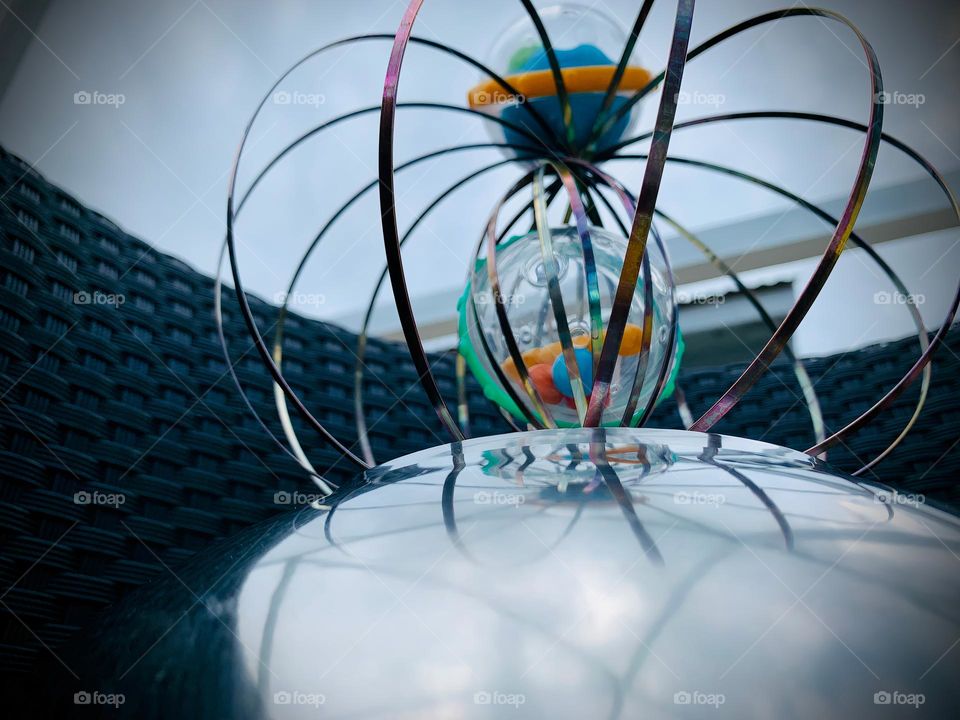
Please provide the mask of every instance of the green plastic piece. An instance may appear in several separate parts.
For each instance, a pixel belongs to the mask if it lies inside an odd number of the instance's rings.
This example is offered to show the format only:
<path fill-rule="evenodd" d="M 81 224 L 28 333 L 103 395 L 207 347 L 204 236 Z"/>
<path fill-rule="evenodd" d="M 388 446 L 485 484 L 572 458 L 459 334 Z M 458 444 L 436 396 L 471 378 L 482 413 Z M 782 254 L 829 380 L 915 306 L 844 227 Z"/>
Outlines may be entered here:
<path fill-rule="evenodd" d="M 519 421 L 526 422 L 526 417 L 509 395 L 485 368 L 470 340 L 467 325 L 467 303 L 471 294 L 472 280 L 468 280 L 464 290 L 457 302 L 458 320 L 458 349 L 488 399 L 503 408 Z M 675 391 L 676 380 L 686 345 L 678 327 L 675 351 L 675 362 L 658 403 L 670 397 Z M 474 270 L 475 273 L 485 267 L 486 259 L 477 259 Z M 500 245 L 502 250 L 524 236 L 515 236 Z M 576 424 L 557 420 L 558 427 L 580 427 Z M 619 427 L 620 423 L 616 421 L 605 422 L 604 427 Z M 631 421 L 638 420 L 642 410 L 637 410 Z"/>
<path fill-rule="evenodd" d="M 531 45 L 519 49 L 509 58 L 507 69 L 507 74 L 515 74 L 523 71 L 533 56 L 544 51 L 542 45 Z"/>

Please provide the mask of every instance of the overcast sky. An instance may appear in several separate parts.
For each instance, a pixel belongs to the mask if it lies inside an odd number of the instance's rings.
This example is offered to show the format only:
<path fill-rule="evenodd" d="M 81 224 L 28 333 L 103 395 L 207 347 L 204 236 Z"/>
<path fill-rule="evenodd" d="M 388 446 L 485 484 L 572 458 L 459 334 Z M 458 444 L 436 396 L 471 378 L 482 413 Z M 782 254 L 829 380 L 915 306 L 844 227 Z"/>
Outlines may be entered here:
<path fill-rule="evenodd" d="M 223 235 L 227 175 L 243 128 L 257 101 L 283 70 L 312 49 L 348 34 L 394 31 L 406 3 L 386 0 L 241 2 L 234 0 L 54 0 L 0 107 L 0 142 L 128 231 L 212 274 Z M 838 24 L 805 17 L 765 26 L 736 38 L 692 61 L 684 78 L 684 91 L 716 99 L 715 105 L 680 107 L 679 119 L 749 109 L 789 109 L 831 113 L 860 121 L 867 117 L 869 94 L 863 54 L 852 35 Z M 887 89 L 923 100 L 889 107 L 884 129 L 916 146 L 946 171 L 960 167 L 960 115 L 956 91 L 960 67 L 960 4 L 950 0 L 828 0 L 826 4 L 853 19 L 877 48 Z M 284 288 L 304 247 L 339 204 L 376 175 L 376 117 L 347 123 L 305 146 L 266 182 L 239 225 L 243 274 L 250 287 L 269 299 Z M 860 154 L 859 138 L 852 132 L 768 121 L 686 131 L 674 138 L 671 153 L 729 164 L 779 182 L 814 199 L 834 198 L 847 190 Z M 309 98 L 304 105 L 271 106 L 256 126 L 240 177 L 244 180 L 301 131 L 343 112 L 378 103 L 389 44 L 370 43 L 321 56 L 296 74 L 284 88 Z M 497 196 L 521 173 L 519 168 L 496 170 L 453 196 L 423 227 L 405 256 L 412 289 L 420 298 L 461 285 L 471 249 Z M 383 262 L 376 195 L 372 194 L 348 213 L 310 263 L 299 289 L 325 299 L 313 312 L 335 318 L 364 304 Z M 661 195 L 661 207 L 694 228 L 705 228 L 777 209 L 772 195 L 688 170 L 669 168 Z M 415 31 L 485 59 L 499 32 L 523 13 L 516 0 L 427 0 Z M 401 83 L 401 99 L 463 103 L 467 89 L 479 79 L 474 69 L 430 50 L 411 49 Z M 482 123 L 448 113 L 401 111 L 398 128 L 398 160 L 459 143 L 486 141 Z M 454 180 L 501 157 L 494 151 L 474 151 L 423 165 L 397 177 L 402 225 Z M 750 16 L 786 5 L 772 0 L 700 0 L 694 20 L 692 45 Z M 656 73 L 663 68 L 676 4 L 665 0 L 656 4 L 640 42 L 640 60 Z M 922 174 L 895 153 L 882 152 L 875 182 L 890 185 Z M 638 5 L 637 0 L 602 0 L 594 6 L 629 28 Z M 609 168 L 635 189 L 643 170 L 640 163 L 617 163 Z M 75 105 L 77 92 L 122 96 L 122 103 Z M 656 104 L 644 105 L 640 128 L 650 127 Z"/>

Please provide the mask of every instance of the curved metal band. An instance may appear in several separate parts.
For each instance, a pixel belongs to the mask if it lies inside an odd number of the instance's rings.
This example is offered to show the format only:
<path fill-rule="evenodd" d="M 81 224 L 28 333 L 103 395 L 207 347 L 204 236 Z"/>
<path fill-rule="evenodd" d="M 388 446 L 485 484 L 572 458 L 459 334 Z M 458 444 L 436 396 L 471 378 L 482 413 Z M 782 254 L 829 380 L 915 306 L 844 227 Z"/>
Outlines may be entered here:
<path fill-rule="evenodd" d="M 394 166 L 394 134 L 397 97 L 401 66 L 417 14 L 424 0 L 411 0 L 405 12 L 396 34 L 387 69 L 384 84 L 379 136 L 379 178 L 381 219 L 385 252 L 395 300 L 404 336 L 421 384 L 441 422 L 455 441 L 463 440 L 463 436 L 446 405 L 431 371 L 417 327 L 403 269 L 396 210 Z"/>
<path fill-rule="evenodd" d="M 837 223 L 836 219 L 817 206 L 790 192 L 774 184 L 746 173 L 724 166 L 697 160 L 685 158 L 671 157 L 668 161 L 713 171 L 743 180 L 770 190 L 792 201 L 832 225 Z M 861 474 L 872 467 L 891 452 L 902 440 L 916 421 L 925 401 L 930 380 L 929 366 L 925 366 L 920 398 L 912 416 L 898 437 L 878 456 L 855 472 L 855 475 Z M 856 234 L 852 232 L 849 239 L 876 263 L 892 282 L 899 292 L 909 296 L 909 291 L 896 273 L 871 246 Z M 915 306 L 907 304 L 908 309 L 917 328 L 921 348 L 927 348 L 923 351 L 928 358 L 933 344 L 932 340 L 928 345 L 922 318 Z M 642 155 L 620 155 L 615 158 L 625 160 L 645 157 Z M 848 425 L 839 432 L 847 434 Z M 812 449 L 807 449 L 807 454 L 815 454 Z M 871 412 L 880 412 L 874 407 Z"/>
<path fill-rule="evenodd" d="M 232 367 L 222 325 L 222 318 L 218 317 L 218 331 L 228 367 L 243 400 L 258 422 L 276 443 L 316 479 L 320 477 L 304 453 L 291 423 L 286 402 L 287 390 L 274 379 L 275 393 L 275 402 L 283 431 L 292 453 L 273 434 L 253 407 Z M 290 282 L 280 310 L 274 338 L 273 357 L 278 373 L 282 366 L 282 336 L 288 299 L 292 294 L 310 256 L 333 225 L 350 207 L 378 183 L 375 179 L 351 197 L 338 209 L 314 238 L 304 254 Z M 303 135 L 283 149 L 279 155 L 269 162 L 256 177 L 239 201 L 234 217 L 238 218 L 248 200 L 261 181 L 276 165 L 278 160 L 319 131 L 332 127 L 336 121 L 351 119 L 369 111 L 364 109 L 327 122 Z M 398 172 L 434 158 L 452 153 L 476 149 L 495 148 L 520 149 L 524 146 L 494 143 L 479 143 L 446 148 L 413 158 L 397 167 Z M 215 291 L 215 311 L 220 314 L 222 278 L 218 270 Z M 225 239 L 218 268 L 222 267 L 222 259 L 228 245 Z M 463 110 L 454 106 L 442 106 L 438 109 Z M 412 107 L 420 107 L 425 104 L 413 103 Z"/>
<path fill-rule="evenodd" d="M 366 311 L 358 338 L 358 348 L 356 353 L 354 394 L 355 420 L 363 454 L 366 460 L 371 463 L 376 463 L 369 442 L 363 402 L 362 383 L 365 365 L 363 361 L 368 337 L 368 331 L 378 297 L 388 272 L 384 267 L 379 276 Z M 430 203 L 413 221 L 400 240 L 401 248 L 405 245 L 415 231 L 434 209 L 456 191 L 475 179 L 493 170 L 514 162 L 512 157 L 486 166 L 466 176 L 447 188 Z M 465 417 L 466 399 L 464 387 L 463 392 L 458 392 L 458 414 L 461 419 L 461 429 Z"/>
<path fill-rule="evenodd" d="M 578 417 L 582 423 L 586 410 L 586 392 L 575 353 L 559 282 L 559 269 L 552 243 L 552 235 L 547 216 L 547 209 L 543 193 L 543 180 L 547 165 L 542 165 L 533 178 L 533 194 L 536 228 L 541 251 L 541 257 L 547 282 L 547 289 L 561 346 L 561 351 L 572 389 Z M 576 218 L 577 229 L 583 251 L 585 280 L 590 305 L 591 325 L 591 351 L 595 356 L 602 326 L 596 268 L 586 215 L 576 184 L 568 168 L 560 162 L 549 162 L 563 184 L 568 197 L 569 206 Z"/>
<path fill-rule="evenodd" d="M 214 312 L 219 342 L 226 366 L 234 384 L 238 390 L 243 402 L 256 421 L 279 449 L 305 470 L 320 490 L 329 496 L 336 486 L 323 478 L 310 462 L 302 450 L 298 454 L 296 446 L 288 447 L 281 442 L 258 413 L 244 390 L 235 370 L 233 361 L 229 353 L 229 348 L 224 331 L 222 309 L 222 266 L 226 255 L 227 247 L 224 241 L 219 255 L 217 265 L 218 271 L 215 278 L 214 293 Z M 289 433 L 283 428 L 285 433 L 289 440 Z M 281 425 L 285 419 L 281 417 Z"/>
<path fill-rule="evenodd" d="M 772 332 L 776 330 L 777 325 L 753 291 L 744 284 L 735 270 L 722 259 L 700 238 L 664 212 L 657 210 L 657 214 L 689 242 L 702 252 L 709 262 L 719 271 L 728 277 L 756 311 L 762 323 Z M 784 354 L 793 367 L 811 419 L 815 440 L 820 441 L 825 437 L 825 426 L 819 401 L 814 386 L 804 365 L 794 354 L 788 343 L 784 348 Z M 690 417 L 691 425 L 694 420 Z"/>
<path fill-rule="evenodd" d="M 836 263 L 852 231 L 868 188 L 879 147 L 884 105 L 880 100 L 882 85 L 879 63 L 871 46 L 857 28 L 840 16 L 828 12 L 828 17 L 836 17 L 853 31 L 860 41 L 870 66 L 872 99 L 869 124 L 855 182 L 843 213 L 829 244 L 816 268 L 785 318 L 761 351 L 738 379 L 690 428 L 695 431 L 706 431 L 729 412 L 766 370 L 788 341 L 814 302 Z"/>
<path fill-rule="evenodd" d="M 621 425 L 630 426 L 636 418 L 634 414 L 639 395 L 645 380 L 652 336 L 652 318 L 653 312 L 652 279 L 648 253 L 644 253 L 642 260 L 642 268 L 644 275 L 644 308 L 640 350 L 637 368 L 631 381 L 631 388 L 621 421 Z M 570 159 L 571 163 L 581 167 L 588 173 L 587 186 L 592 188 L 611 214 L 625 237 L 629 237 L 630 232 L 623 223 L 616 211 L 593 180 L 612 189 L 618 196 L 626 211 L 628 218 L 635 214 L 635 200 L 621 183 L 585 160 Z M 672 274 L 666 252 L 658 233 L 653 230 L 654 241 L 664 260 L 672 293 L 673 283 Z M 654 390 L 649 402 L 654 404 L 662 389 L 662 385 L 659 390 Z M 666 355 L 672 356 L 673 348 L 672 341 Z M 676 325 L 674 316 L 673 329 L 675 334 Z"/>
<path fill-rule="evenodd" d="M 655 133 L 645 171 L 630 236 L 601 354 L 590 403 L 584 425 L 597 426 L 600 422 L 603 408 L 609 397 L 611 380 L 615 367 L 647 240 L 667 154 L 685 62 L 694 5 L 693 0 L 679 0 L 667 71 L 655 127 Z"/>
<path fill-rule="evenodd" d="M 234 238 L 234 223 L 235 217 L 234 198 L 240 161 L 254 123 L 274 91 L 291 73 L 312 58 L 328 50 L 367 40 L 397 40 L 393 35 L 369 34 L 347 38 L 328 44 L 309 53 L 283 73 L 263 96 L 246 126 L 232 166 L 228 186 L 227 244 L 235 288 L 242 316 L 262 362 L 301 415 L 321 436 L 325 441 L 339 451 L 352 462 L 362 467 L 367 465 L 333 437 L 299 400 L 274 363 L 258 330 L 247 300 L 240 276 Z M 407 38 L 412 42 L 434 48 L 451 55 L 485 72 L 495 80 L 509 93 L 514 89 L 507 81 L 481 63 L 460 52 L 436 42 L 417 38 Z M 546 133 L 553 134 L 549 126 L 535 109 L 524 104 L 527 111 Z"/>
<path fill-rule="evenodd" d="M 469 409 L 466 399 L 466 365 L 458 351 L 457 375 L 459 416 L 462 428 L 467 435 L 467 430 L 463 423 L 469 420 Z M 517 211 L 514 216 L 504 227 L 497 238 L 497 244 L 501 244 L 511 230 L 521 219 L 526 212 L 533 210 L 534 202 L 532 199 Z M 522 431 L 511 415 L 497 404 L 496 406 L 501 415 L 515 431 Z M 547 189 L 547 206 L 551 204 L 561 186 L 559 180 L 553 183 Z M 479 256 L 486 238 L 485 228 L 473 254 L 474 260 Z M 490 363 L 496 363 L 496 359 L 492 355 L 486 343 L 482 338 L 482 348 Z M 510 394 L 511 399 L 522 411 L 522 404 L 516 394 Z M 465 285 L 472 284 L 472 271 L 468 269 Z M 510 382 L 501 372 L 496 375 L 501 383 Z M 476 318 L 476 305 L 471 295 L 471 304 Z M 483 329 L 477 326 L 477 334 L 482 333 Z"/>
<path fill-rule="evenodd" d="M 917 409 L 897 440 L 880 455 L 855 473 L 860 474 L 876 464 L 898 444 L 916 421 L 926 395 L 930 374 L 927 369 L 934 353 L 942 343 L 956 315 L 960 301 L 960 285 L 944 320 L 934 338 L 927 343 L 926 332 L 920 319 L 921 328 L 919 334 L 922 354 L 901 381 L 868 411 L 827 439 L 828 445 L 817 445 L 807 450 L 809 454 L 818 455 L 870 421 L 893 402 L 922 371 L 924 378 Z M 676 129 L 691 127 L 718 121 L 767 118 L 807 120 L 829 124 L 865 132 L 869 128 L 861 123 L 822 114 L 786 111 L 754 111 L 710 116 L 677 124 Z M 886 133 L 881 133 L 881 140 L 898 149 L 920 165 L 942 190 L 955 214 L 960 222 L 960 207 L 954 194 L 942 176 L 931 163 L 909 146 Z M 623 146 L 646 139 L 646 134 L 619 144 Z M 872 248 L 858 242 L 869 253 L 873 252 Z M 851 240 L 857 241 L 856 235 L 851 234 Z M 780 190 L 775 186 L 769 186 L 773 189 Z"/>
<path fill-rule="evenodd" d="M 481 349 L 493 370 L 498 383 L 503 387 L 512 401 L 528 420 L 530 429 L 540 429 L 544 426 L 531 410 L 527 408 L 503 371 L 488 344 L 485 337 L 484 330 L 478 323 L 475 330 L 480 340 Z M 532 210 L 535 202 L 531 199 L 525 207 L 521 208 L 499 234 L 496 240 L 497 245 L 503 242 L 510 231 L 528 210 Z M 474 261 L 479 257 L 487 238 L 487 228 L 485 227 L 473 255 Z M 549 204 L 561 185 L 557 180 L 547 191 Z M 511 415 L 500 407 L 501 414 L 512 427 L 517 428 Z M 476 306 L 475 294 L 471 293 L 470 299 L 474 319 L 479 317 Z M 468 270 L 467 277 L 467 284 L 472 283 L 472 272 Z M 531 228 L 535 229 L 535 220 Z M 528 370 L 524 363 L 524 371 Z"/>
<path fill-rule="evenodd" d="M 534 407 L 534 412 L 539 413 L 539 417 L 530 412 L 524 404 L 521 408 L 535 424 L 541 423 L 549 428 L 556 428 L 555 421 L 531 379 L 508 319 L 497 268 L 496 248 L 497 244 L 496 225 L 501 209 L 509 199 L 532 181 L 536 177 L 536 173 L 532 172 L 515 184 L 497 204 L 490 216 L 487 224 L 486 239 L 486 266 L 497 319 L 511 358 L 518 373 L 521 383 Z M 483 347 L 493 367 L 505 389 L 512 390 L 511 384 L 503 374 L 497 361 L 492 355 L 481 328 L 478 335 L 481 339 Z M 537 203 L 535 198 L 534 207 L 536 212 Z M 470 301 L 476 303 L 473 295 Z M 538 219 L 537 224 L 539 229 L 541 223 Z"/>
<path fill-rule="evenodd" d="M 587 146 L 596 139 L 600 137 L 599 131 L 603 124 L 605 116 L 609 110 L 636 44 L 640 34 L 655 0 L 645 0 L 640 9 L 613 76 L 606 91 L 599 110 L 594 120 L 590 136 L 586 144 Z"/>
<path fill-rule="evenodd" d="M 856 28 L 842 15 L 826 9 L 805 7 L 793 8 L 761 14 L 737 24 L 715 35 L 696 47 L 687 54 L 686 61 L 691 61 L 711 48 L 740 33 L 766 23 L 791 17 L 822 17 L 838 21 L 856 32 Z M 599 130 L 595 132 L 587 148 L 594 149 L 597 140 L 623 117 L 641 100 L 650 93 L 663 81 L 667 70 L 652 79 L 646 86 L 635 93 L 601 124 Z"/>
<path fill-rule="evenodd" d="M 566 148 L 572 148 L 575 138 L 572 108 L 560 65 L 551 41 L 544 25 L 538 13 L 531 0 L 520 0 L 533 24 L 543 46 L 548 62 L 556 89 L 566 133 Z"/>
<path fill-rule="evenodd" d="M 644 275 L 644 307 L 640 354 L 636 371 L 631 381 L 631 388 L 621 421 L 622 426 L 637 426 L 645 423 L 663 392 L 667 379 L 679 330 L 676 306 L 674 301 L 670 319 L 669 339 L 664 361 L 659 369 L 658 379 L 643 412 L 639 416 L 635 415 L 636 406 L 646 378 L 652 334 L 653 303 L 652 286 L 652 275 L 648 252 L 644 252 L 642 259 L 642 268 Z M 617 194 L 629 217 L 636 213 L 636 201 L 623 184 L 587 161 L 577 161 L 588 173 Z M 655 246 L 660 254 L 666 273 L 665 279 L 672 297 L 675 293 L 675 283 L 672 268 L 666 248 L 656 228 L 650 224 Z M 597 187 L 597 195 L 606 206 L 625 235 L 629 237 L 629 232 L 620 220 L 618 215 Z"/>
<path fill-rule="evenodd" d="M 306 456 L 290 420 L 284 389 L 274 381 L 275 402 L 283 431 L 290 450 L 275 436 L 253 407 L 232 367 L 221 321 L 218 314 L 218 334 L 230 374 L 244 402 L 256 420 L 278 446 L 306 470 L 317 483 L 320 477 Z M 262 181 L 282 159 L 307 140 L 339 124 L 380 110 L 380 106 L 376 105 L 345 113 L 310 129 L 284 147 L 254 178 L 240 199 L 234 214 L 235 219 L 240 215 L 247 201 Z M 282 369 L 282 334 L 286 316 L 287 300 L 292 294 L 307 260 L 333 222 L 378 181 L 373 181 L 354 196 L 334 214 L 333 218 L 315 238 L 304 254 L 290 282 L 281 307 L 274 336 L 273 357 L 278 369 Z M 536 141 L 535 137 L 525 128 L 500 118 L 467 108 L 440 103 L 424 102 L 400 103 L 398 107 L 406 109 L 429 109 L 464 113 L 497 123 Z M 490 147 L 520 150 L 529 150 L 524 146 L 492 143 L 448 147 L 438 154 Z M 215 292 L 216 314 L 221 312 L 221 269 L 227 246 L 225 239 L 218 265 Z M 398 167 L 402 170 L 424 160 L 440 156 L 435 152 L 414 159 Z M 365 458 L 370 462 L 365 437 L 361 435 L 361 445 Z"/>

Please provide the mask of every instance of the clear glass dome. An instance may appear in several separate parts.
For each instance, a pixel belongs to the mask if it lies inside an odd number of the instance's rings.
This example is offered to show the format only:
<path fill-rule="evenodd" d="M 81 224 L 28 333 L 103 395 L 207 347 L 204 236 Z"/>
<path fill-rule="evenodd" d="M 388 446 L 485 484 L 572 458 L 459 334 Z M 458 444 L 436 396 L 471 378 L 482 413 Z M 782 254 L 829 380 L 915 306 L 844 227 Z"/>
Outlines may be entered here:
<path fill-rule="evenodd" d="M 487 65 L 511 84 L 520 94 L 512 95 L 487 76 L 468 93 L 470 106 L 500 119 L 510 125 L 487 123 L 489 131 L 495 141 L 513 146 L 508 152 L 518 155 L 528 154 L 526 148 L 588 155 L 613 145 L 635 127 L 639 105 L 607 124 L 607 117 L 623 105 L 634 92 L 646 86 L 652 76 L 641 66 L 634 50 L 606 116 L 600 117 L 605 95 L 627 42 L 628 32 L 615 21 L 597 10 L 581 5 L 565 4 L 543 8 L 539 14 L 554 49 L 571 104 L 573 138 L 571 142 L 547 53 L 530 17 L 526 14 L 500 34 L 487 59 Z M 544 119 L 549 132 L 533 119 L 531 108 Z M 535 136 L 535 140 L 516 128 L 524 129 Z"/>
<path fill-rule="evenodd" d="M 616 65 L 626 45 L 627 33 L 617 22 L 601 11 L 580 4 L 563 4 L 546 7 L 538 11 L 562 67 L 594 65 Z M 525 13 L 499 36 L 490 51 L 487 64 L 498 73 L 505 76 L 537 69 L 550 69 L 539 34 L 529 16 Z M 635 50 L 629 64 L 639 66 L 639 59 Z"/>
<path fill-rule="evenodd" d="M 571 385 L 560 344 L 560 338 L 547 287 L 547 278 L 537 233 L 533 232 L 504 242 L 497 250 L 497 269 L 509 323 L 531 378 L 553 419 L 561 426 L 580 425 Z M 460 349 L 489 398 L 521 420 L 525 417 L 497 380 L 497 374 L 480 338 L 480 332 L 495 361 L 532 414 L 540 416 L 522 385 L 499 322 L 489 280 L 486 259 L 478 260 L 460 304 Z M 551 230 L 561 295 L 587 396 L 592 386 L 593 367 L 590 346 L 591 325 L 582 247 L 576 228 L 567 227 Z M 650 248 L 653 307 L 651 345 L 637 405 L 637 412 L 642 412 L 656 386 L 662 362 L 670 362 L 674 371 L 679 363 L 679 351 L 669 358 L 670 320 L 675 300 L 664 266 Z M 628 322 L 611 385 L 611 400 L 603 415 L 604 423 L 620 425 L 639 366 L 644 306 L 643 277 L 641 273 L 628 316 Z M 627 239 L 597 227 L 590 230 L 597 271 L 603 327 L 608 323 L 627 245 Z"/>

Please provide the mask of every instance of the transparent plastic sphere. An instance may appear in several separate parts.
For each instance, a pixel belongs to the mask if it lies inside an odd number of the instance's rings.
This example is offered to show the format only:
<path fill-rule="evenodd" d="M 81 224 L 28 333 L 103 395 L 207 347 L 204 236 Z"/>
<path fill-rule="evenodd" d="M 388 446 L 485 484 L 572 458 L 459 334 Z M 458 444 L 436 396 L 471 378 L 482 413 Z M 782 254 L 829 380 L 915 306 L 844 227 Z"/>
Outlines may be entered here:
<path fill-rule="evenodd" d="M 530 377 L 552 418 L 561 428 L 580 424 L 548 289 L 548 277 L 536 231 L 507 240 L 498 247 L 496 267 L 508 320 Z M 652 334 L 645 374 L 638 379 L 645 298 L 642 272 L 630 307 L 627 324 L 611 383 L 610 403 L 604 411 L 603 422 L 608 425 L 621 425 L 635 377 L 640 388 L 634 419 L 643 411 L 657 384 L 661 365 L 668 362 L 669 380 L 663 398 L 671 393 L 682 350 L 682 340 L 676 343 L 672 357 L 667 356 L 670 346 L 670 322 L 675 300 L 662 262 L 657 263 L 657 253 L 650 251 L 653 307 L 652 312 Z M 460 350 L 488 397 L 523 422 L 526 418 L 500 383 L 493 363 L 497 364 L 531 414 L 543 420 L 523 386 L 499 322 L 485 258 L 477 261 L 460 303 Z M 582 246 L 576 227 L 565 227 L 551 230 L 554 257 L 557 263 L 559 287 L 581 377 L 588 398 L 592 387 L 593 365 L 590 350 L 591 320 Z M 597 227 L 590 230 L 598 280 L 602 324 L 601 339 L 605 335 L 627 245 L 627 239 Z"/>
<path fill-rule="evenodd" d="M 624 137 L 635 126 L 639 105 L 609 124 L 597 123 L 606 92 L 627 42 L 628 31 L 602 12 L 582 5 L 564 4 L 541 9 L 539 14 L 554 49 L 569 96 L 572 114 L 573 148 L 564 148 L 569 138 L 548 57 L 534 23 L 526 13 L 499 36 L 485 63 L 510 83 L 521 95 L 511 95 L 491 78 L 485 76 L 468 94 L 470 106 L 525 129 L 536 136 L 536 142 L 515 129 L 496 123 L 487 123 L 492 139 L 512 145 L 542 149 L 585 151 L 592 145 L 594 151 L 605 149 Z M 633 93 L 646 85 L 651 76 L 641 65 L 634 50 L 608 112 L 612 113 L 622 106 Z M 525 104 L 529 104 L 545 121 L 551 132 L 546 132 L 533 118 Z M 517 155 L 526 154 L 521 148 L 507 151 Z"/>
<path fill-rule="evenodd" d="M 583 58 L 596 61 L 579 63 L 585 65 L 616 64 L 626 45 L 627 33 L 616 21 L 597 9 L 577 4 L 558 4 L 538 10 L 539 16 L 564 67 L 562 53 L 569 53 L 580 48 L 589 48 Z M 508 75 L 532 69 L 548 69 L 547 59 L 538 33 L 530 17 L 525 12 L 499 36 L 490 51 L 488 64 L 499 74 Z M 636 60 L 635 53 L 631 60 Z"/>

